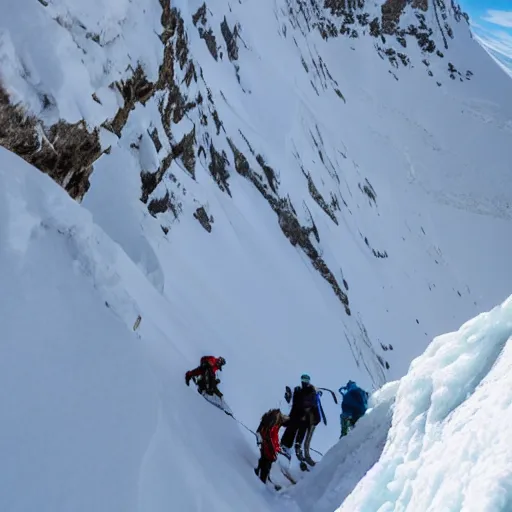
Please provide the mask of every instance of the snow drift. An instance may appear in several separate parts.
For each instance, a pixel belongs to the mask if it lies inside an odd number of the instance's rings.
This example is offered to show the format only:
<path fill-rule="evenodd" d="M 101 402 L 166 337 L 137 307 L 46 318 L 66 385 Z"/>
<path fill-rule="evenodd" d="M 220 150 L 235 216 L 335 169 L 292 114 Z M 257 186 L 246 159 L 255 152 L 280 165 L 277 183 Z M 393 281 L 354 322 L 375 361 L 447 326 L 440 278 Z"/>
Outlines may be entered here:
<path fill-rule="evenodd" d="M 295 490 L 303 511 L 333 510 L 333 503 L 344 499 L 361 475 L 365 474 L 337 511 L 357 512 L 412 511 L 508 512 L 512 505 L 512 450 L 510 443 L 512 416 L 511 370 L 512 366 L 512 295 L 504 303 L 464 324 L 459 331 L 435 338 L 422 356 L 414 360 L 407 375 L 397 383 L 389 384 L 372 398 L 377 404 L 351 433 L 327 454 L 314 477 Z M 327 480 L 327 488 L 318 493 L 319 486 Z M 388 402 L 379 398 L 383 393 Z"/>

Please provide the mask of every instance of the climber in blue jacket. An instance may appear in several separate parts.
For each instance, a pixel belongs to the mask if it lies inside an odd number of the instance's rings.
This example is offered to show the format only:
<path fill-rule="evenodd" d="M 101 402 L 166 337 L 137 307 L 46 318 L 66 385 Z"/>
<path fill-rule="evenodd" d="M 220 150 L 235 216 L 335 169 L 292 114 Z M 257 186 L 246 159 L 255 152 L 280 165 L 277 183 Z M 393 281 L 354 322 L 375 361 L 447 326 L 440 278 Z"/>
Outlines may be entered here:
<path fill-rule="evenodd" d="M 353 428 L 358 420 L 364 415 L 367 409 L 368 393 L 357 385 L 354 381 L 349 380 L 346 385 L 339 388 L 339 391 L 343 398 L 341 406 L 342 410 L 340 417 L 341 429 L 341 433 L 340 438 L 348 434 L 349 429 Z"/>

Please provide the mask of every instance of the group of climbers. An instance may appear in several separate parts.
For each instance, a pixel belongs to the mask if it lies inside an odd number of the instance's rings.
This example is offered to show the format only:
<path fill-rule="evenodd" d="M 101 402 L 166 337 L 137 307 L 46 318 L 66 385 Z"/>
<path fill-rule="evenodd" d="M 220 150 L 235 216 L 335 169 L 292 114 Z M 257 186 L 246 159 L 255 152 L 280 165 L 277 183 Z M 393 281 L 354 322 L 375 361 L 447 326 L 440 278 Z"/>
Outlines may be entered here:
<path fill-rule="evenodd" d="M 283 414 L 279 408 L 271 409 L 264 414 L 256 431 L 257 443 L 260 448 L 260 457 L 255 473 L 265 484 L 268 480 L 272 464 L 276 461 L 279 453 L 291 460 L 291 448 L 295 447 L 295 455 L 302 465 L 315 466 L 314 462 L 310 455 L 310 445 L 316 426 L 322 421 L 327 424 L 326 418 L 321 403 L 322 389 L 313 386 L 309 375 L 304 373 L 301 377 L 301 385 L 294 388 L 293 393 L 290 388 L 286 386 L 285 400 L 292 405 L 288 415 Z M 353 381 L 349 380 L 346 385 L 339 388 L 339 392 L 342 396 L 340 420 L 341 432 L 340 438 L 346 435 L 349 431 L 365 413 L 367 409 L 368 393 L 362 389 Z M 223 357 L 205 356 L 200 359 L 200 365 L 196 368 L 187 372 L 185 378 L 187 386 L 192 378 L 195 382 L 199 393 L 218 397 L 222 400 L 223 395 L 218 388 L 220 381 L 216 374 L 227 363 Z M 281 427 L 285 427 L 285 431 L 279 441 L 279 431 Z M 331 391 L 336 402 L 335 393 Z"/>

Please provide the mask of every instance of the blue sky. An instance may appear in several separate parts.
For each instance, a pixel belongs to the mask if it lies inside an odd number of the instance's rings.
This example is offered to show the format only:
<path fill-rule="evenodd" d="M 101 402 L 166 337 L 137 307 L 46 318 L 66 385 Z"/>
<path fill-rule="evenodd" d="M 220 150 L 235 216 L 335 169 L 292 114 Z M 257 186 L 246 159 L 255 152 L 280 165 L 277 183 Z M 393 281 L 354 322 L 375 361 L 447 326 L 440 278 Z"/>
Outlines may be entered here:
<path fill-rule="evenodd" d="M 464 11 L 469 14 L 473 33 L 492 55 L 502 63 L 508 70 L 512 77 L 512 0 L 458 0 Z"/>

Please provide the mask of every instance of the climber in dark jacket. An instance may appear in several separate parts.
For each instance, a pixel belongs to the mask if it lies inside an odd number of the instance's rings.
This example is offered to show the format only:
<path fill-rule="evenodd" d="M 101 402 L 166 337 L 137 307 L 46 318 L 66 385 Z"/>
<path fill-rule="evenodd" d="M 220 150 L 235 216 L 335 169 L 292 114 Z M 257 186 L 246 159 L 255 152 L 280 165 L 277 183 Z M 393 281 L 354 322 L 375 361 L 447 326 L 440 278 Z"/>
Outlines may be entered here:
<path fill-rule="evenodd" d="M 306 437 L 304 446 L 306 458 L 310 460 L 309 451 L 309 446 L 315 428 L 321 420 L 321 414 L 319 404 L 319 394 L 316 388 L 311 384 L 309 375 L 303 374 L 301 377 L 301 386 L 295 387 L 293 394 L 292 405 L 290 413 L 290 420 L 286 429 L 281 439 L 282 451 L 289 458 L 291 449 L 295 441 L 295 450 L 297 458 L 301 461 L 305 460 L 302 451 L 302 443 Z"/>

